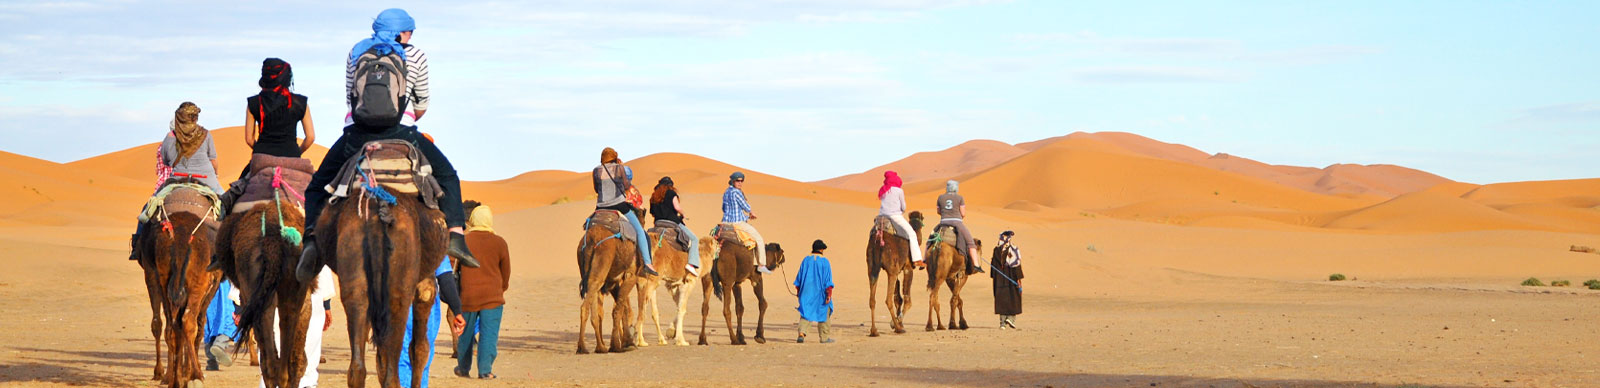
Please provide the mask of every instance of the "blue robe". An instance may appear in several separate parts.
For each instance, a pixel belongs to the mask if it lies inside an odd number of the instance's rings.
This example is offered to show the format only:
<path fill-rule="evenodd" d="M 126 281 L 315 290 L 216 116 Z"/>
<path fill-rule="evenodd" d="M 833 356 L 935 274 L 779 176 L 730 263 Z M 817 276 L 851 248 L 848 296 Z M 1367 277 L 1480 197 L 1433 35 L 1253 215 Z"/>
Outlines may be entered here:
<path fill-rule="evenodd" d="M 826 322 L 833 309 L 832 302 L 827 300 L 826 290 L 834 286 L 830 265 L 827 258 L 817 255 L 808 255 L 803 260 L 794 282 L 799 295 L 799 301 L 797 309 L 801 314 L 802 319 L 813 322 Z"/>
<path fill-rule="evenodd" d="M 223 279 L 220 283 L 217 291 L 209 304 L 204 330 L 203 342 L 208 346 L 212 344 L 217 336 L 225 336 L 237 342 L 238 328 L 234 322 L 233 317 L 235 306 L 228 296 L 234 290 L 229 280 Z"/>
<path fill-rule="evenodd" d="M 435 296 L 427 326 L 428 359 L 421 365 L 423 372 L 422 386 L 417 388 L 426 388 L 428 384 L 428 375 L 433 355 L 433 345 L 439 331 L 442 314 L 439 292 L 435 292 Z M 401 356 L 399 360 L 399 379 L 402 387 L 411 388 L 411 372 L 414 365 L 411 361 L 409 351 L 412 339 L 412 327 L 413 315 L 410 309 L 405 321 L 407 325 L 405 329 Z M 434 273 L 435 277 L 453 272 L 450 266 L 450 260 L 446 257 Z"/>

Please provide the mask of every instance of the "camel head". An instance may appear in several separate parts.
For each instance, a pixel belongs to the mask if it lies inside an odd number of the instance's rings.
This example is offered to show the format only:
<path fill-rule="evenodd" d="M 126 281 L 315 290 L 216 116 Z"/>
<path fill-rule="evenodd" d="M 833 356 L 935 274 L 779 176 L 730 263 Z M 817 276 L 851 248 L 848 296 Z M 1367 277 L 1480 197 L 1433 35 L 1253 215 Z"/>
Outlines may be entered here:
<path fill-rule="evenodd" d="M 768 243 L 766 246 L 767 260 L 768 266 L 766 267 L 770 270 L 776 269 L 784 263 L 785 259 L 784 253 L 781 247 L 778 243 Z"/>
<path fill-rule="evenodd" d="M 924 218 L 923 214 L 919 211 L 913 211 L 908 214 L 908 221 L 914 230 L 920 234 L 920 230 L 924 225 Z"/>

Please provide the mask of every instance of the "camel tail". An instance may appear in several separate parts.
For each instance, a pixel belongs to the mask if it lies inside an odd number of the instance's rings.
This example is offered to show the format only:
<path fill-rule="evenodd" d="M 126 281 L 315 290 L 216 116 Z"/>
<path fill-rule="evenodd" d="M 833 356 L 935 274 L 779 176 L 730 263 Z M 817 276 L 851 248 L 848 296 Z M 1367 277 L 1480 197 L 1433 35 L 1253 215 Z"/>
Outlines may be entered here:
<path fill-rule="evenodd" d="M 369 305 L 368 316 L 375 338 L 383 338 L 391 328 L 387 327 L 389 320 L 389 290 L 387 277 L 390 264 L 388 258 L 392 255 L 393 247 L 389 240 L 388 229 L 382 222 L 368 219 L 364 224 L 363 242 L 364 268 L 367 281 Z"/>
<path fill-rule="evenodd" d="M 285 264 L 283 258 L 288 251 L 286 241 L 274 234 L 266 233 L 258 238 L 260 249 L 255 255 L 255 260 L 259 262 L 261 270 L 256 276 L 254 287 L 244 300 L 244 305 L 240 306 L 238 328 L 234 337 L 242 339 L 249 337 L 252 328 L 262 319 L 272 304 L 270 300 L 282 279 L 282 270 Z M 268 225 L 262 230 L 278 230 L 276 225 Z M 273 325 L 266 325 L 270 337 Z"/>
<path fill-rule="evenodd" d="M 166 287 L 167 297 L 180 312 L 177 316 L 182 317 L 182 311 L 185 307 L 189 290 L 185 284 L 187 268 L 190 261 L 188 257 L 192 252 L 193 247 L 188 243 L 180 243 L 180 238 L 186 239 L 193 236 L 179 236 L 174 233 L 172 244 L 173 253 L 169 258 L 170 269 Z M 176 327 L 180 327 L 181 322 L 171 323 Z"/>
<path fill-rule="evenodd" d="M 722 280 L 720 274 L 716 267 L 716 261 L 713 261 L 713 264 L 710 270 L 713 293 L 721 301 L 723 297 L 721 282 L 722 284 Z"/>

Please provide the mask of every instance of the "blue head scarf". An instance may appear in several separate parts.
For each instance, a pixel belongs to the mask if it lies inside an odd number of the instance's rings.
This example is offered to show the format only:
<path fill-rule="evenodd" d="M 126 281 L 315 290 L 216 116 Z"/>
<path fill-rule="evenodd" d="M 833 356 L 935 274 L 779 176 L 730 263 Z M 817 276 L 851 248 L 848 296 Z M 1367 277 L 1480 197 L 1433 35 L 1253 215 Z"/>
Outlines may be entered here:
<path fill-rule="evenodd" d="M 380 54 L 386 55 L 390 53 L 405 53 L 402 45 L 396 41 L 396 37 L 402 32 L 415 30 L 415 22 L 405 10 L 397 8 L 391 8 L 381 12 L 374 21 L 372 25 L 373 33 L 372 37 L 359 41 L 353 48 L 350 54 L 350 59 L 354 60 L 370 49 L 377 49 Z"/>

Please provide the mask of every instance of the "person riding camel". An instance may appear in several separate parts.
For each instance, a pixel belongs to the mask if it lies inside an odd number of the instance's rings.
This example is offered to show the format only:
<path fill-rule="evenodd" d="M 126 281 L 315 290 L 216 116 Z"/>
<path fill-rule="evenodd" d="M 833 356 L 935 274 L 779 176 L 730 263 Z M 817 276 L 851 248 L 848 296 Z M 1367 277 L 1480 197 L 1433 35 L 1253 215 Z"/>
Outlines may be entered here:
<path fill-rule="evenodd" d="M 634 205 L 627 200 L 627 191 L 633 187 L 631 180 L 631 171 L 622 166 L 617 153 L 613 148 L 608 147 L 602 150 L 600 165 L 594 168 L 591 175 L 594 190 L 597 195 L 596 210 L 614 210 L 623 214 L 638 237 L 635 241 L 646 272 L 652 275 L 656 275 L 645 231 L 636 213 Z"/>
<path fill-rule="evenodd" d="M 291 65 L 278 58 L 267 58 L 263 62 L 258 83 L 261 89 L 257 95 L 247 98 L 245 129 L 245 141 L 254 154 L 262 154 L 287 158 L 298 158 L 314 144 L 315 132 L 307 96 L 292 93 L 293 77 Z M 248 178 L 254 167 L 247 165 L 241 173 L 239 179 L 230 185 L 229 190 L 219 196 L 224 214 L 231 214 L 233 206 L 239 198 L 245 194 L 249 183 Z M 305 136 L 303 140 L 296 141 L 296 124 L 303 128 Z"/>
<path fill-rule="evenodd" d="M 664 221 L 669 221 L 674 224 L 680 233 L 686 236 L 689 243 L 688 250 L 688 263 L 685 268 L 692 274 L 699 276 L 698 269 L 701 265 L 698 246 L 700 241 L 686 224 L 680 199 L 672 178 L 663 176 L 655 187 L 650 199 L 649 211 L 657 222 Z"/>
<path fill-rule="evenodd" d="M 725 191 L 722 200 L 722 206 L 723 216 L 721 220 L 722 224 L 731 227 L 751 237 L 756 243 L 757 254 L 755 258 L 757 270 L 761 273 L 771 273 L 766 264 L 766 245 L 763 238 L 753 226 L 749 224 L 749 221 L 757 218 L 748 202 L 742 189 L 745 179 L 745 174 L 741 172 L 735 172 L 730 175 L 729 186 Z"/>
<path fill-rule="evenodd" d="M 925 268 L 923 254 L 916 232 L 905 217 L 906 207 L 906 202 L 902 185 L 902 181 L 896 171 L 885 171 L 885 178 L 883 184 L 878 191 L 878 197 L 880 201 L 880 214 L 889 218 L 900 234 L 910 241 L 911 247 L 910 251 L 912 261 L 918 269 Z"/>
<path fill-rule="evenodd" d="M 448 228 L 447 255 L 456 259 L 462 266 L 476 268 L 480 266 L 466 245 L 465 232 L 466 216 L 463 209 L 459 177 L 452 164 L 433 142 L 420 133 L 416 127 L 400 123 L 384 126 L 371 125 L 358 121 L 345 127 L 341 135 L 329 149 L 310 181 L 305 193 L 305 247 L 297 268 L 297 276 L 303 281 L 310 281 L 321 269 L 310 264 L 319 263 L 315 240 L 317 236 L 315 227 L 320 213 L 332 196 L 327 187 L 336 177 L 346 162 L 360 153 L 368 142 L 383 140 L 403 140 L 413 146 L 431 165 L 431 175 L 444 191 L 437 202 Z M 404 55 L 404 49 L 396 39 L 401 32 L 414 30 L 415 22 L 404 10 L 390 9 L 382 12 L 372 24 L 374 35 L 355 44 L 348 57 L 353 60 L 364 55 Z M 357 110 L 357 96 L 350 96 L 352 110 Z"/>
<path fill-rule="evenodd" d="M 976 244 L 974 244 L 972 235 L 963 222 L 965 211 L 964 198 L 958 194 L 958 182 L 950 179 L 946 184 L 946 192 L 938 197 L 936 201 L 936 206 L 941 217 L 940 225 L 948 225 L 954 228 L 958 235 L 958 248 L 964 248 L 967 253 L 969 270 L 979 273 L 984 272 L 976 261 L 980 257 Z"/>
<path fill-rule="evenodd" d="M 157 192 L 171 178 L 193 178 L 208 187 L 214 192 L 221 192 L 220 183 L 216 177 L 217 165 L 217 152 L 208 130 L 198 123 L 198 116 L 201 110 L 196 104 L 188 101 L 181 103 L 169 125 L 169 130 L 157 151 Z M 131 238 L 130 248 L 136 245 L 140 239 L 148 230 L 149 223 L 140 222 Z M 137 260 L 137 249 L 130 249 L 130 260 Z"/>

